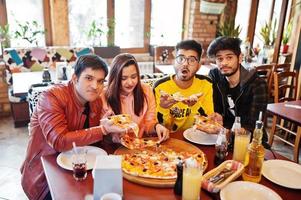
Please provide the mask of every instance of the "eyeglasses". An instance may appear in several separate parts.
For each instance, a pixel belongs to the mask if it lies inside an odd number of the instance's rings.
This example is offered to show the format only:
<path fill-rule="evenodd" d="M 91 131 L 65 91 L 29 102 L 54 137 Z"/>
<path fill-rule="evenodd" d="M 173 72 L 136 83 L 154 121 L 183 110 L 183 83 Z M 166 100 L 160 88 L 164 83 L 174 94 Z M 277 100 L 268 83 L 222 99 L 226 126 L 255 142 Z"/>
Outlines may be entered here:
<path fill-rule="evenodd" d="M 187 62 L 189 65 L 193 65 L 199 62 L 199 60 L 195 57 L 194 56 L 186 57 L 184 55 L 180 55 L 176 57 L 176 62 L 179 64 L 184 64 L 187 60 Z"/>

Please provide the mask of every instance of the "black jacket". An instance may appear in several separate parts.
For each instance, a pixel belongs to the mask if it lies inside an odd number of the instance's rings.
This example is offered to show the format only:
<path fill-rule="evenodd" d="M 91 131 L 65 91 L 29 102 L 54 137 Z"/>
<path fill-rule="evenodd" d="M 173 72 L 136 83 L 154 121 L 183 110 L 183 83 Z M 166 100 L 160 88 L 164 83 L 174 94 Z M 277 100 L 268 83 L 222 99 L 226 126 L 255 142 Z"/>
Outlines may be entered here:
<path fill-rule="evenodd" d="M 264 115 L 265 113 L 268 100 L 267 84 L 264 79 L 259 78 L 255 70 L 255 69 L 248 70 L 241 66 L 240 67 L 240 93 L 235 102 L 235 115 L 241 117 L 241 123 L 242 127 L 247 129 L 253 132 L 255 125 L 256 120 L 258 119 L 259 113 L 262 110 Z M 229 110 L 229 107 L 227 99 L 226 92 L 229 87 L 228 81 L 226 80 L 225 76 L 221 74 L 218 68 L 210 70 L 209 75 L 211 77 L 213 84 L 213 90 L 214 110 L 223 116 L 223 122 L 225 128 L 231 129 L 234 122 L 234 117 Z M 263 137 L 263 143 L 267 143 L 267 134 L 265 133 Z"/>

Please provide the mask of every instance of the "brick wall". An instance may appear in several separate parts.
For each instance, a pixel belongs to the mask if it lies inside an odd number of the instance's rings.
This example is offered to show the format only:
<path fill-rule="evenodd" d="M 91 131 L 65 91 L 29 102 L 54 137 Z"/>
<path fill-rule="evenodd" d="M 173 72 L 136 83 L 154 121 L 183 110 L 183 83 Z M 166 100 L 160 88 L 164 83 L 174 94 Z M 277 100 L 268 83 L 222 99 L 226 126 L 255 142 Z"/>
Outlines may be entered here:
<path fill-rule="evenodd" d="M 217 25 L 219 21 L 219 15 L 206 14 L 200 12 L 200 6 L 201 0 L 191 0 L 191 4 L 189 16 L 188 38 L 191 38 L 201 42 L 205 50 L 206 50 L 211 41 L 216 37 L 217 27 Z M 209 2 L 222 3 L 226 2 L 226 0 L 206 0 Z"/>
<path fill-rule="evenodd" d="M 10 104 L 8 98 L 8 88 L 6 83 L 4 79 L 5 68 L 4 65 L 0 65 L 0 117 L 5 116 L 11 115 L 10 114 Z"/>

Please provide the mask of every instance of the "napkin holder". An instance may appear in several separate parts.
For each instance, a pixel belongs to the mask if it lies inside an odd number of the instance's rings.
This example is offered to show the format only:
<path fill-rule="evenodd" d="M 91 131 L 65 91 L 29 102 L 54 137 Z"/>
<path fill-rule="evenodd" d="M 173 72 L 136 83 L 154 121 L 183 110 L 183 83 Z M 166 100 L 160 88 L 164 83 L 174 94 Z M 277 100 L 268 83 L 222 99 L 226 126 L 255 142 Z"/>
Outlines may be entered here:
<path fill-rule="evenodd" d="M 121 156 L 113 155 L 106 156 L 102 155 L 104 156 L 97 156 L 94 168 L 94 187 L 93 192 L 94 196 L 94 200 L 99 200 L 101 196 L 102 196 L 107 193 L 111 193 L 112 192 L 117 193 L 123 196 L 123 186 L 122 177 L 121 160 L 122 160 Z"/>

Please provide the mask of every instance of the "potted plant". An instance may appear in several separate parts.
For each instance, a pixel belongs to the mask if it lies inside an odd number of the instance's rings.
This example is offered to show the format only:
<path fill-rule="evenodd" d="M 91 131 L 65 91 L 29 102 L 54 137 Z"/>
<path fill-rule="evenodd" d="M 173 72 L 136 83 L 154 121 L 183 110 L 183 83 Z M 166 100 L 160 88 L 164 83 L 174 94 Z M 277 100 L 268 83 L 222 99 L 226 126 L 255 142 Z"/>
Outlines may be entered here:
<path fill-rule="evenodd" d="M 10 45 L 10 34 L 9 25 L 7 24 L 3 26 L 0 25 L 0 36 L 1 48 L 8 48 Z"/>
<path fill-rule="evenodd" d="M 93 45 L 94 51 L 95 54 L 100 56 L 103 58 L 112 58 L 119 54 L 120 52 L 120 47 L 114 45 L 114 38 L 115 24 L 114 19 L 108 19 L 108 21 L 107 26 L 103 25 L 102 21 L 104 20 L 100 19 L 99 21 L 93 20 L 90 26 L 90 28 L 87 35 L 89 39 L 93 41 Z M 103 35 L 106 34 L 107 36 L 108 41 L 108 45 L 106 47 L 102 46 L 101 41 L 101 36 Z"/>
<path fill-rule="evenodd" d="M 98 38 L 102 38 L 100 37 L 105 33 L 103 29 L 103 25 L 101 21 L 99 21 L 93 20 L 90 26 L 90 28 L 87 33 L 87 36 L 89 40 L 93 40 L 92 41 L 93 46 L 101 46 L 101 40 Z"/>
<path fill-rule="evenodd" d="M 264 46 L 273 46 L 276 38 L 276 26 L 277 20 L 275 20 L 273 24 L 266 22 L 262 28 L 261 26 L 260 33 L 260 34 L 264 43 Z"/>
<path fill-rule="evenodd" d="M 218 30 L 217 35 L 220 36 L 237 37 L 239 37 L 239 35 L 242 29 L 239 25 L 235 27 L 235 22 L 233 18 L 231 19 L 227 22 L 226 21 L 218 26 Z"/>
<path fill-rule="evenodd" d="M 263 48 L 261 53 L 262 61 L 263 64 L 268 63 L 272 60 L 273 55 L 274 51 L 274 44 L 276 37 L 276 28 L 277 20 L 274 20 L 274 23 L 269 23 L 267 22 L 261 27 L 260 32 L 259 32 L 262 38 L 263 44 Z"/>
<path fill-rule="evenodd" d="M 45 34 L 45 30 L 41 28 L 37 21 L 33 20 L 34 21 L 25 21 L 24 24 L 21 23 L 17 21 L 18 28 L 15 32 L 15 38 L 20 39 L 26 40 L 27 41 L 31 44 L 36 44 L 34 45 L 38 46 L 38 38 Z"/>
<path fill-rule="evenodd" d="M 289 45 L 288 44 L 291 34 L 292 30 L 292 21 L 290 21 L 287 25 L 285 29 L 284 30 L 282 38 L 282 45 L 283 43 L 282 49 L 282 53 L 284 54 L 288 52 Z"/>

